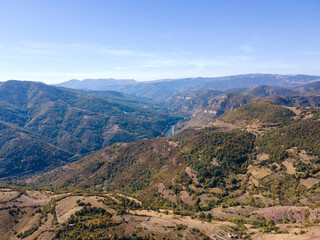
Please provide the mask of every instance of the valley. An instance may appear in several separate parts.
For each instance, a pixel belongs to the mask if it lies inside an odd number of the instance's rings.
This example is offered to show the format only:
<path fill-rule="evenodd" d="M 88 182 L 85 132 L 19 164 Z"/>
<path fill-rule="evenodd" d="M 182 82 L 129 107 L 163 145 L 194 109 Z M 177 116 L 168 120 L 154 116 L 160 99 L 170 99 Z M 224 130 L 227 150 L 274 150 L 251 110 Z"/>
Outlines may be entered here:
<path fill-rule="evenodd" d="M 126 99 L 130 102 L 130 98 L 122 97 L 119 93 L 116 101 L 113 93 L 109 93 L 111 100 L 74 90 L 54 87 L 41 83 L 18 81 L 9 81 L 0 84 L 0 177 L 7 177 L 20 174 L 27 174 L 55 167 L 79 159 L 87 154 L 117 142 L 127 142 L 164 135 L 172 124 L 178 122 L 177 118 L 156 110 L 137 104 L 130 104 L 121 99 Z"/>
<path fill-rule="evenodd" d="M 230 239 L 236 236 L 243 239 L 315 239 L 319 236 L 320 208 L 320 155 L 319 140 L 320 132 L 319 83 L 315 82 L 287 87 L 261 86 L 223 90 L 199 90 L 173 93 L 163 101 L 112 91 L 86 91 L 50 86 L 40 83 L 11 81 L 0 84 L 0 134 L 0 177 L 0 233 L 8 239 Z"/>
<path fill-rule="evenodd" d="M 320 0 L 303 1 L 277 0 L 262 1 L 246 0 L 213 1 L 131 0 L 28 0 L 0 0 L 0 240 L 288 240 L 320 240 Z"/>

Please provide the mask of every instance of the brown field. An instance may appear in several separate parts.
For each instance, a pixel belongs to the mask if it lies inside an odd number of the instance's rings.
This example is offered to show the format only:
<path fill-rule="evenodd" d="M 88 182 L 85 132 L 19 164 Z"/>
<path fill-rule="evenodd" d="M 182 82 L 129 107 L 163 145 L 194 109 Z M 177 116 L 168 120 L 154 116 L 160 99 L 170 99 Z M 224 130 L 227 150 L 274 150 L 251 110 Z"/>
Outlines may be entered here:
<path fill-rule="evenodd" d="M 213 239 L 213 235 L 217 234 L 227 239 L 229 233 L 236 233 L 237 223 L 227 220 L 230 219 L 242 219 L 246 221 L 256 220 L 262 217 L 273 220 L 282 231 L 286 232 L 281 234 L 263 233 L 252 225 L 248 223 L 244 225 L 246 233 L 253 239 L 284 239 L 288 240 L 303 239 L 315 239 L 320 236 L 320 227 L 318 223 L 314 223 L 306 226 L 304 222 L 313 222 L 320 218 L 320 208 L 313 209 L 305 207 L 299 207 L 281 206 L 264 208 L 248 207 L 243 207 L 239 206 L 226 208 L 218 207 L 210 211 L 205 212 L 205 214 L 211 213 L 214 218 L 210 221 L 205 221 L 193 216 L 182 216 L 176 215 L 171 211 L 159 210 L 161 211 L 141 210 L 130 211 L 122 215 L 117 215 L 116 211 L 102 203 L 104 195 L 94 196 L 63 194 L 56 194 L 46 191 L 27 191 L 23 192 L 9 191 L 0 191 L 0 233 L 3 239 L 18 239 L 16 234 L 22 233 L 38 224 L 40 213 L 37 211 L 40 210 L 53 199 L 56 199 L 55 212 L 57 221 L 54 220 L 54 215 L 49 213 L 46 218 L 41 220 L 42 224 L 35 232 L 25 238 L 27 240 L 38 239 L 52 239 L 55 235 L 54 230 L 64 225 L 71 215 L 83 208 L 77 204 L 79 200 L 97 207 L 104 208 L 109 212 L 113 214 L 113 219 L 122 223 L 114 230 L 129 235 L 132 233 L 151 234 L 157 237 L 165 235 L 170 239 L 202 239 L 201 234 L 207 235 Z M 185 201 L 192 204 L 194 201 L 185 190 L 180 193 Z M 201 202 L 206 202 L 206 195 L 201 195 Z M 139 203 L 140 201 L 132 197 L 129 198 Z M 252 197 L 258 197 L 262 199 L 265 197 L 258 195 Z M 13 210 L 16 212 L 10 214 L 8 210 Z M 127 196 L 121 194 L 122 198 Z M 146 217 L 150 217 L 149 221 Z M 282 222 L 286 219 L 286 223 Z M 199 231 L 199 233 L 193 231 Z"/>

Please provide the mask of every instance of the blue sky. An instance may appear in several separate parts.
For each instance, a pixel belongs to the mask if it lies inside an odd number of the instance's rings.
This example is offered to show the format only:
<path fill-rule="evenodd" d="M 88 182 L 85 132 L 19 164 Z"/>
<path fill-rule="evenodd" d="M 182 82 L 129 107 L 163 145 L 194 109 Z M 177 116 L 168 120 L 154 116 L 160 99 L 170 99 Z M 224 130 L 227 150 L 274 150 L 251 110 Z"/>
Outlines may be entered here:
<path fill-rule="evenodd" d="M 49 83 L 57 83 L 71 79 L 98 78 L 127 78 L 139 80 L 150 80 L 168 78 L 197 77 L 210 77 L 249 73 L 310 74 L 320 76 L 320 1 L 316 0 L 251 0 L 113 0 L 0 0 L 0 81 L 12 79 L 43 81 Z"/>

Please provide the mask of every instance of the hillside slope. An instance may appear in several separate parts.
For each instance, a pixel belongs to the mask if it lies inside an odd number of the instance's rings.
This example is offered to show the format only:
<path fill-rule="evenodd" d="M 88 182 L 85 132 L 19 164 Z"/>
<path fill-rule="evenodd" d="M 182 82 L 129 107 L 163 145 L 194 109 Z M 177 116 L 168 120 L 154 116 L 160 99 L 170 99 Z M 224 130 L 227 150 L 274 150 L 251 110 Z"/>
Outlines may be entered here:
<path fill-rule="evenodd" d="M 176 119 L 158 111 L 124 104 L 120 102 L 100 98 L 77 91 L 49 86 L 41 83 L 14 81 L 9 81 L 0 84 L 0 120 L 4 122 L 4 127 L 0 130 L 2 139 L 0 147 L 2 168 L 0 172 L 1 177 L 9 175 L 12 169 L 17 173 L 27 171 L 32 173 L 32 167 L 25 167 L 37 165 L 33 170 L 39 170 L 49 166 L 55 166 L 60 162 L 65 162 L 74 156 L 86 154 L 117 142 L 129 142 L 141 139 L 156 137 L 164 133 Z M 48 157 L 56 152 L 60 152 L 64 154 L 57 154 L 56 159 Z M 37 149 L 37 145 L 46 147 Z M 38 151 L 47 153 L 41 155 Z M 38 161 L 39 157 L 43 161 Z M 19 148 L 16 147 L 19 142 Z"/>
<path fill-rule="evenodd" d="M 320 107 L 320 97 L 314 93 L 315 95 L 310 94 L 306 96 L 300 95 L 286 95 L 282 96 L 274 95 L 265 96 L 264 91 L 260 95 L 254 96 L 256 95 L 246 94 L 248 90 L 244 90 L 243 94 L 232 93 L 228 93 L 212 98 L 206 99 L 210 104 L 198 111 L 192 117 L 188 122 L 181 124 L 183 126 L 180 128 L 194 127 L 198 127 L 209 123 L 226 112 L 237 108 L 245 104 L 250 103 L 254 103 L 262 101 L 267 101 L 277 105 L 292 107 Z M 193 113 L 188 111 L 189 116 Z M 197 102 L 197 98 L 192 101 Z M 193 106 L 194 109 L 197 106 Z"/>
<path fill-rule="evenodd" d="M 33 179 L 31 182 L 45 186 L 62 187 L 69 189 L 81 189 L 101 191 L 107 190 L 131 193 L 139 199 L 153 206 L 162 207 L 174 205 L 176 209 L 188 209 L 192 211 L 207 211 L 221 205 L 230 206 L 244 205 L 259 207 L 282 205 L 312 206 L 319 203 L 320 192 L 316 190 L 319 182 L 318 173 L 320 169 L 319 156 L 320 112 L 318 108 L 294 108 L 290 109 L 265 102 L 247 104 L 220 117 L 208 127 L 197 130 L 193 129 L 183 131 L 174 138 L 160 138 L 140 141 L 135 143 L 117 144 L 100 151 L 79 161 L 53 171 Z"/>
<path fill-rule="evenodd" d="M 2 182 L 0 186 L 0 214 L 4 220 L 0 225 L 0 232 L 9 239 L 23 238 L 28 239 L 88 239 L 92 238 L 121 239 L 156 239 L 165 237 L 167 239 L 228 239 L 235 236 L 247 239 L 313 239 L 319 235 L 320 197 L 319 184 L 320 160 L 320 109 L 315 107 L 289 107 L 279 106 L 266 101 L 255 103 L 249 103 L 227 112 L 205 127 L 194 129 L 187 129 L 170 138 L 156 138 L 130 143 L 117 143 L 82 159 L 29 179 L 24 187 L 21 181 L 18 186 Z"/>

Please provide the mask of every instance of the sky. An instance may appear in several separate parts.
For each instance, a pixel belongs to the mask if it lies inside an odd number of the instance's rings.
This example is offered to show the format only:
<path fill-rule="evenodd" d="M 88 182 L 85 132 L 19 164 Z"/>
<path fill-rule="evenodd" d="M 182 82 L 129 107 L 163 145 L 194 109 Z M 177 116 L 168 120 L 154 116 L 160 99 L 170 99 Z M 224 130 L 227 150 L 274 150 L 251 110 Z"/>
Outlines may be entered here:
<path fill-rule="evenodd" d="M 12 79 L 41 81 L 52 84 L 73 79 L 102 78 L 134 79 L 141 81 L 170 78 L 199 77 L 212 77 L 251 73 L 300 74 L 320 75 L 320 1 L 315 0 L 162 0 L 19 0 L 0 0 L 0 82 Z"/>

